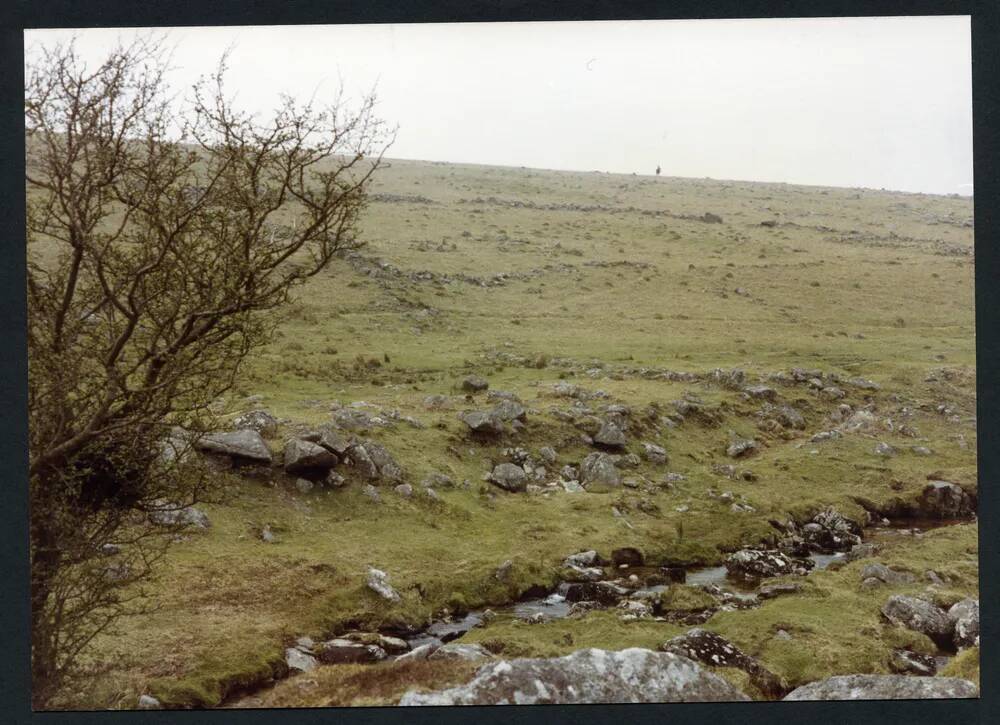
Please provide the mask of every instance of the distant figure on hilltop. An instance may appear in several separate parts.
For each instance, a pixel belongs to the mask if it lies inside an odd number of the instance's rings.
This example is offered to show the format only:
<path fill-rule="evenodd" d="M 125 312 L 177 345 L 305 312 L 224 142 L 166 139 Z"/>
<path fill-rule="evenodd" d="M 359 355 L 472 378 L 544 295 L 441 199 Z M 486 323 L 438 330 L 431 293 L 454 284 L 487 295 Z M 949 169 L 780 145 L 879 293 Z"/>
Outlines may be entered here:
<path fill-rule="evenodd" d="M 658 177 L 661 173 L 661 168 L 658 164 L 655 171 L 655 172 Z"/>

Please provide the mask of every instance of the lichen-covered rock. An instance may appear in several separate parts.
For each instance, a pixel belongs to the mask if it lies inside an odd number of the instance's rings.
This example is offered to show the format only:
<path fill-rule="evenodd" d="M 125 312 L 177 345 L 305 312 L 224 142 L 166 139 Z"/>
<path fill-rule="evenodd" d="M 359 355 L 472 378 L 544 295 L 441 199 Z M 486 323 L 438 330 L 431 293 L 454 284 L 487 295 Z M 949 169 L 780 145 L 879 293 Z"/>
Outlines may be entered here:
<path fill-rule="evenodd" d="M 835 676 L 805 685 L 794 690 L 785 697 L 785 701 L 831 700 L 879 700 L 902 699 L 949 699 L 978 697 L 978 689 L 974 683 L 964 679 L 940 677 L 914 677 L 898 675 L 855 675 Z"/>
<path fill-rule="evenodd" d="M 779 697 L 787 691 L 787 687 L 780 677 L 766 669 L 760 661 L 747 655 L 732 643 L 718 634 L 699 628 L 695 628 L 666 642 L 661 646 L 662 650 L 686 657 L 706 665 L 718 667 L 735 667 L 749 674 L 752 683 L 768 697 Z"/>
<path fill-rule="evenodd" d="M 390 601 L 396 602 L 401 599 L 400 595 L 395 591 L 389 583 L 389 578 L 386 572 L 373 568 L 369 568 L 367 575 L 366 582 L 367 587 L 383 598 Z"/>
<path fill-rule="evenodd" d="M 580 465 L 580 474 L 584 488 L 589 491 L 597 491 L 621 486 L 621 475 L 615 463 L 614 457 L 602 452 L 594 452 L 587 456 Z"/>
<path fill-rule="evenodd" d="M 274 436 L 278 428 L 278 420 L 269 411 L 262 409 L 257 409 L 242 414 L 236 417 L 233 421 L 233 427 L 237 430 L 252 430 L 267 438 Z"/>
<path fill-rule="evenodd" d="M 251 430 L 237 430 L 239 431 L 221 432 L 208 434 L 195 441 L 194 447 L 199 450 L 215 454 L 265 463 L 271 463 L 272 455 L 264 440 L 258 432 Z"/>
<path fill-rule="evenodd" d="M 968 598 L 955 603 L 947 612 L 948 616 L 954 626 L 953 641 L 956 648 L 961 649 L 974 646 L 978 646 L 980 633 L 980 621 L 979 600 Z"/>
<path fill-rule="evenodd" d="M 892 623 L 926 635 L 939 644 L 946 647 L 951 646 L 955 623 L 944 611 L 930 602 L 907 595 L 892 595 L 881 608 L 883 615 Z"/>
<path fill-rule="evenodd" d="M 626 702 L 630 703 L 744 701 L 749 698 L 720 677 L 707 671 L 690 659 L 669 653 L 633 648 L 615 652 L 594 649 L 581 650 L 560 658 L 507 660 L 489 663 L 481 667 L 471 682 L 446 690 L 428 693 L 407 692 L 400 700 L 399 705 L 579 704 Z"/>
<path fill-rule="evenodd" d="M 743 549 L 732 554 L 726 559 L 725 564 L 728 572 L 732 575 L 748 579 L 757 579 L 788 575 L 796 573 L 798 566 L 791 558 L 780 552 L 749 549 Z"/>
<path fill-rule="evenodd" d="M 666 450 L 662 447 L 658 445 L 650 443 L 643 443 L 642 446 L 644 458 L 651 463 L 659 465 L 665 465 L 668 461 L 668 455 Z"/>
<path fill-rule="evenodd" d="M 308 672 L 314 669 L 318 664 L 318 660 L 313 656 L 305 652 L 298 648 L 287 648 L 285 652 L 285 661 L 290 671 Z"/>

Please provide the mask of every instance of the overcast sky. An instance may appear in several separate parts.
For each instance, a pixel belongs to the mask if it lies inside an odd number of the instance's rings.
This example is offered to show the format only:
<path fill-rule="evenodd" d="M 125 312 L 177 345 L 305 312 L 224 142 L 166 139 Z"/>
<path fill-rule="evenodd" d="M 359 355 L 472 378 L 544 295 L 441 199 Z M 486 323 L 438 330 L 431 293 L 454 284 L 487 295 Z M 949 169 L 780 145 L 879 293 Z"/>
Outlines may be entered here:
<path fill-rule="evenodd" d="M 278 93 L 331 95 L 341 82 L 355 98 L 377 83 L 379 116 L 400 127 L 391 157 L 576 170 L 651 173 L 659 163 L 665 175 L 865 187 L 936 193 L 972 193 L 971 28 L 967 17 L 908 18 L 792 19 L 185 28 L 170 29 L 168 39 L 174 47 L 174 85 L 181 89 L 212 68 L 225 48 L 234 46 L 229 80 L 240 101 L 253 109 L 269 107 Z M 131 38 L 131 29 L 84 29 L 76 31 L 27 31 L 26 46 L 76 34 L 81 53 L 96 62 L 120 38 Z"/>

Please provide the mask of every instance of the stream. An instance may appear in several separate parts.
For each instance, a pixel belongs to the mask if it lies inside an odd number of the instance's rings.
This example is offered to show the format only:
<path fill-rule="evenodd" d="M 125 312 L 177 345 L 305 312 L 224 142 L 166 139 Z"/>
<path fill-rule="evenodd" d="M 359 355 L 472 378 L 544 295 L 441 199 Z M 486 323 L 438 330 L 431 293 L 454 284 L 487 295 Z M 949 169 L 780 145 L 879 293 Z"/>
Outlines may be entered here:
<path fill-rule="evenodd" d="M 523 620 L 556 620 L 569 616 L 574 603 L 558 592 L 565 592 L 568 583 L 564 582 L 544 596 L 532 596 L 510 604 L 470 611 L 462 616 L 438 619 L 420 631 L 386 631 L 382 633 L 404 638 L 411 649 L 427 644 L 442 644 L 458 639 L 471 630 L 484 624 L 490 610 L 495 617 L 511 617 Z M 730 607 L 734 601 L 737 608 L 758 606 L 757 592 L 760 582 L 730 576 L 725 566 L 683 567 L 684 584 L 701 587 L 716 587 L 724 592 Z M 886 520 L 862 530 L 863 541 L 876 543 L 894 540 L 905 536 L 919 538 L 926 530 L 963 523 L 969 523 L 969 519 L 901 519 L 892 521 Z M 647 566 L 620 567 L 602 581 L 615 581 L 629 590 L 622 600 L 652 598 L 669 587 L 670 583 L 646 584 L 646 578 L 653 577 L 657 582 L 664 579 L 664 568 Z M 828 568 L 832 562 L 847 560 L 845 552 L 811 553 L 806 557 L 814 563 L 807 575 Z M 226 698 L 225 707 L 253 706 L 253 696 L 245 691 Z M 938 668 L 943 667 L 952 656 L 940 651 L 936 657 Z M 274 682 L 253 689 L 259 690 L 271 686 Z M 671 567 L 672 573 L 675 577 L 678 569 Z"/>

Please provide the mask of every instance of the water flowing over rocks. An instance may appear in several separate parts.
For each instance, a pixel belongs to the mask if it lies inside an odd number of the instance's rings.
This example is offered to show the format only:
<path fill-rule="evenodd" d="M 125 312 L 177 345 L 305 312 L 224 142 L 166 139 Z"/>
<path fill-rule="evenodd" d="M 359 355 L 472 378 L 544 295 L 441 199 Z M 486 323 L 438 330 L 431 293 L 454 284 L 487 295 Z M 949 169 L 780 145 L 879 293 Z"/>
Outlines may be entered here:
<path fill-rule="evenodd" d="M 595 649 L 581 650 L 560 658 L 504 660 L 483 665 L 470 683 L 437 692 L 425 693 L 408 692 L 398 703 L 403 706 L 424 705 L 566 704 L 627 702 L 632 703 L 745 701 L 749 698 L 720 677 L 705 670 L 690 659 L 669 653 L 633 648 L 615 652 Z"/>

